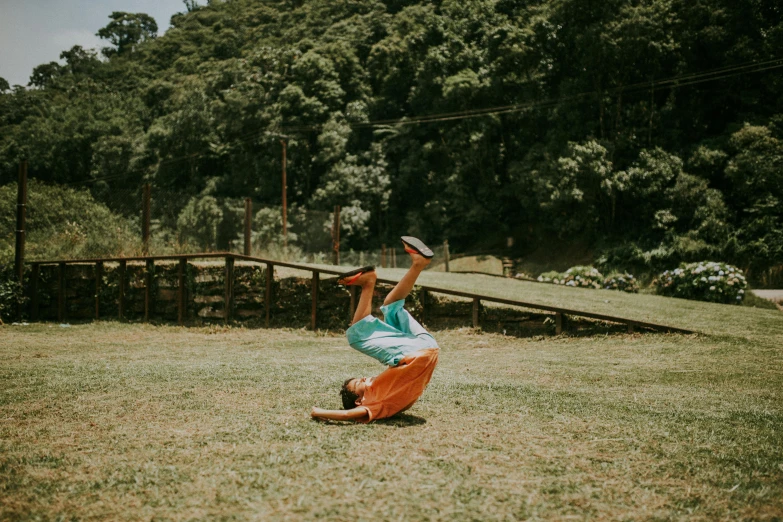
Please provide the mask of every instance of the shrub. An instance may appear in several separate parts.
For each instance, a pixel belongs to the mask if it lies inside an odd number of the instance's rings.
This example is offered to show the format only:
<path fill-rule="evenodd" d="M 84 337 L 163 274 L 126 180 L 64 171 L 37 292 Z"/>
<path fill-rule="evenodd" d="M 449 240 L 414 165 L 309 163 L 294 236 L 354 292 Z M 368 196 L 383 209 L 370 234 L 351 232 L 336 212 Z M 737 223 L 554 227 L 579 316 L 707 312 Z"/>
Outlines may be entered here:
<path fill-rule="evenodd" d="M 600 289 L 603 285 L 603 275 L 595 268 L 591 266 L 576 266 L 570 268 L 563 274 L 559 284 L 569 286 L 593 288 Z"/>
<path fill-rule="evenodd" d="M 605 278 L 603 282 L 603 288 L 606 289 L 617 290 L 632 293 L 637 293 L 639 290 L 639 286 L 637 280 L 633 275 L 628 273 L 614 272 Z"/>
<path fill-rule="evenodd" d="M 712 302 L 725 303 L 741 303 L 747 288 L 747 283 L 743 272 L 739 269 L 726 263 L 712 262 L 705 261 L 696 263 L 684 264 L 673 270 L 668 270 L 659 275 L 653 283 L 658 294 L 667 296 Z"/>
<path fill-rule="evenodd" d="M 134 221 L 116 214 L 103 204 L 95 200 L 88 190 L 46 184 L 31 178 L 28 187 L 29 191 L 27 213 L 26 260 L 33 260 L 133 255 L 141 251 L 141 240 L 137 225 Z M 0 263 L 13 263 L 15 240 L 17 187 L 15 183 L 0 187 L 0 231 L 7 231 L 4 235 L 0 232 Z"/>
<path fill-rule="evenodd" d="M 13 270 L 13 265 L 0 263 L 0 324 L 4 320 L 10 319 L 16 312 L 17 306 L 25 304 L 25 299 L 22 285 L 17 280 Z"/>
<path fill-rule="evenodd" d="M 591 266 L 575 266 L 562 273 L 555 271 L 551 271 L 543 273 L 536 279 L 541 282 L 546 282 L 568 286 L 601 289 L 610 289 L 634 293 L 638 292 L 639 288 L 638 282 L 634 276 L 628 273 L 615 272 L 604 278 L 600 271 Z"/>
<path fill-rule="evenodd" d="M 540 274 L 537 280 L 540 282 L 546 282 L 551 283 L 560 284 L 560 280 L 562 279 L 562 274 L 556 271 L 551 271 Z"/>
<path fill-rule="evenodd" d="M 179 215 L 177 221 L 177 229 L 180 241 L 195 244 L 200 251 L 211 251 L 217 247 L 218 227 L 223 220 L 224 214 L 216 198 L 210 195 L 191 198 Z"/>

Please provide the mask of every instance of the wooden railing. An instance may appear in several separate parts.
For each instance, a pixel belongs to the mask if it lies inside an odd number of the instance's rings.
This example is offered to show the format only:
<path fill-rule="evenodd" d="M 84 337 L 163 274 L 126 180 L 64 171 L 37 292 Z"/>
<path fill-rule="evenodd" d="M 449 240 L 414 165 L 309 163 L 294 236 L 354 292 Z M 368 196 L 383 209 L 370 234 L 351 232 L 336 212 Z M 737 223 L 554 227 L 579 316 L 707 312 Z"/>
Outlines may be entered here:
<path fill-rule="evenodd" d="M 58 265 L 58 320 L 63 322 L 65 315 L 65 285 L 67 264 L 95 264 L 95 319 L 101 318 L 100 301 L 103 267 L 105 263 L 119 263 L 118 315 L 121 320 L 125 315 L 125 273 L 128 262 L 146 262 L 145 279 L 144 320 L 148 322 L 151 308 L 151 282 L 155 261 L 178 261 L 178 324 L 184 324 L 186 307 L 186 286 L 185 277 L 188 260 L 225 258 L 225 293 L 223 317 L 226 322 L 230 321 L 234 294 L 234 265 L 236 260 L 252 262 L 266 265 L 265 306 L 265 325 L 269 327 L 273 271 L 276 266 L 311 272 L 311 329 L 316 329 L 317 321 L 318 288 L 321 274 L 338 275 L 346 271 L 342 266 L 330 269 L 226 252 L 156 256 L 119 257 L 109 258 L 56 260 L 32 262 L 31 290 L 31 320 L 37 320 L 38 300 L 38 286 L 40 267 L 46 265 Z M 695 333 L 690 330 L 603 314 L 472 293 L 425 285 L 421 285 L 424 295 L 422 303 L 426 303 L 426 293 L 435 293 L 472 299 L 472 323 L 474 327 L 479 327 L 479 312 L 481 301 L 490 302 L 555 313 L 556 334 L 562 333 L 564 316 L 568 315 L 600 320 L 627 325 L 628 331 L 632 332 L 637 328 L 684 333 Z M 352 286 L 350 290 L 350 312 L 354 312 L 357 302 L 356 287 Z M 377 282 L 394 285 L 397 281 L 378 278 Z"/>

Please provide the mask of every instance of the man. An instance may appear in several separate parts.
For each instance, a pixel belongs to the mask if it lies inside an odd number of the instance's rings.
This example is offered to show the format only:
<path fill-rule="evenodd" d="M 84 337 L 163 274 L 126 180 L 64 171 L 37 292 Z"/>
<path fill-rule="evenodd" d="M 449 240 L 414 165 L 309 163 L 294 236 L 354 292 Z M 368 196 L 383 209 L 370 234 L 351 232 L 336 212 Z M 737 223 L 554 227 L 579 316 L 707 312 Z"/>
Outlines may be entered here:
<path fill-rule="evenodd" d="M 439 348 L 435 340 L 403 307 L 405 298 L 410 294 L 420 273 L 431 261 L 434 254 L 421 240 L 410 236 L 402 236 L 402 240 L 406 250 L 412 258 L 412 266 L 387 296 L 381 309 L 384 315 L 383 322 L 371 315 L 373 293 L 377 277 L 373 267 L 366 267 L 340 275 L 338 282 L 345 285 L 356 285 L 361 287 L 361 296 L 350 327 L 346 333 L 350 346 L 390 367 L 375 378 L 352 378 L 345 381 L 341 390 L 341 394 L 344 410 L 329 410 L 313 407 L 311 415 L 315 419 L 349 420 L 367 422 L 392 416 L 411 407 L 423 393 L 430 380 L 438 359 Z"/>

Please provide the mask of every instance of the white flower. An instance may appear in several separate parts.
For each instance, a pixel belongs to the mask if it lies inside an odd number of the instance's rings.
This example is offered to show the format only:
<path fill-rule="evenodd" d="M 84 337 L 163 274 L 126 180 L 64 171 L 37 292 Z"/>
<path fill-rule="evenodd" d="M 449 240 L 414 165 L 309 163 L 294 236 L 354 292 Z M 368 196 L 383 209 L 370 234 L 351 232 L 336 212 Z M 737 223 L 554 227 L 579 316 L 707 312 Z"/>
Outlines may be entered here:
<path fill-rule="evenodd" d="M 746 292 L 742 289 L 741 289 L 737 292 L 740 294 L 744 294 Z"/>
<path fill-rule="evenodd" d="M 710 291 L 714 291 L 715 290 L 715 286 L 710 286 L 709 289 Z"/>
<path fill-rule="evenodd" d="M 724 271 L 722 270 L 719 271 L 719 276 L 721 276 L 725 275 Z"/>
<path fill-rule="evenodd" d="M 707 282 L 707 278 L 706 277 L 702 277 L 699 279 L 703 282 Z"/>

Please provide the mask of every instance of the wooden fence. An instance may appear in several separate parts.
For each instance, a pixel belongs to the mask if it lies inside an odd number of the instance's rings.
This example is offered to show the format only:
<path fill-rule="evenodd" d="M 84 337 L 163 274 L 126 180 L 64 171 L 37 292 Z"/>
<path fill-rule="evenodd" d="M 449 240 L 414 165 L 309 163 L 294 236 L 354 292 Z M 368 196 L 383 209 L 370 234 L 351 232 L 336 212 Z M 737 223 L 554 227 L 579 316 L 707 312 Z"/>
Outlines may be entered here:
<path fill-rule="evenodd" d="M 316 329 L 318 309 L 318 291 L 321 274 L 338 275 L 346 269 L 335 269 L 317 268 L 309 265 L 285 262 L 226 252 L 175 255 L 41 261 L 32 263 L 29 293 L 31 298 L 31 320 L 38 320 L 39 275 L 41 266 L 57 265 L 57 316 L 59 321 L 65 320 L 66 298 L 66 272 L 68 265 L 94 264 L 95 293 L 94 318 L 101 318 L 101 299 L 104 263 L 115 263 L 119 265 L 117 318 L 125 318 L 127 284 L 126 271 L 128 262 L 145 262 L 144 309 L 144 320 L 149 321 L 152 304 L 152 280 L 156 261 L 178 261 L 177 284 L 177 298 L 178 324 L 183 325 L 186 319 L 186 273 L 188 261 L 199 259 L 224 259 L 224 298 L 223 319 L 227 322 L 231 321 L 234 296 L 234 267 L 237 260 L 266 265 L 265 298 L 265 326 L 270 326 L 270 308 L 274 268 L 282 267 L 311 272 L 311 306 L 310 329 Z M 426 314 L 426 297 L 429 292 L 472 299 L 472 325 L 477 328 L 480 324 L 479 312 L 482 301 L 550 312 L 555 314 L 556 333 L 562 333 L 564 317 L 568 315 L 624 324 L 631 333 L 637 328 L 686 333 L 695 333 L 689 330 L 658 324 L 628 319 L 609 315 L 471 293 L 425 285 L 421 285 L 423 306 Z M 357 287 L 350 287 L 350 314 L 354 311 L 358 300 Z M 378 278 L 378 283 L 395 285 L 397 281 Z"/>

